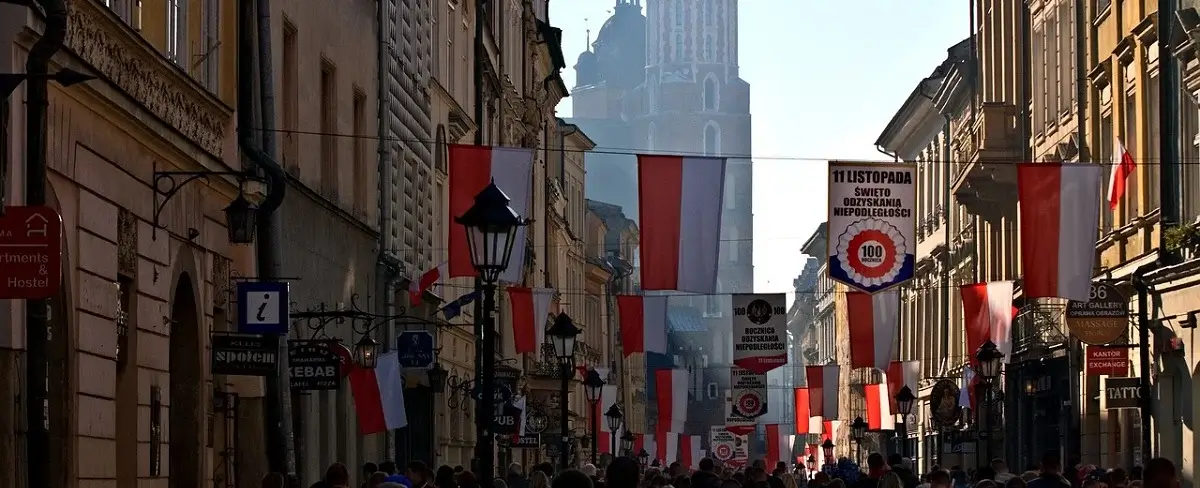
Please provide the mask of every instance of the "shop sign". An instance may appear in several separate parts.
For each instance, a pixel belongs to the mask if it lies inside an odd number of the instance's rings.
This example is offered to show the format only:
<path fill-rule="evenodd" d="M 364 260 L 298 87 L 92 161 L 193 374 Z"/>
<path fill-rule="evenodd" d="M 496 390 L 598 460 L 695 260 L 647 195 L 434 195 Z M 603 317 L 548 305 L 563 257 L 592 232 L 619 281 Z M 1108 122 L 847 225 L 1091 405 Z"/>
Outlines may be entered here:
<path fill-rule="evenodd" d="M 1098 376 L 1102 375 L 1113 376 L 1122 376 L 1127 375 L 1130 367 L 1129 348 L 1123 347 L 1088 346 L 1086 352 L 1086 375 L 1091 376 Z"/>
<path fill-rule="evenodd" d="M 1070 333 L 1082 342 L 1093 345 L 1102 345 L 1114 342 L 1125 334 L 1129 325 L 1128 299 L 1113 285 L 1105 283 L 1093 283 L 1089 289 L 1089 301 L 1069 301 L 1065 311 L 1066 322 Z"/>
<path fill-rule="evenodd" d="M 1104 400 L 1106 409 L 1134 409 L 1140 407 L 1141 397 L 1141 383 L 1140 378 L 1122 378 L 1110 377 L 1105 380 L 1104 387 Z"/>
<path fill-rule="evenodd" d="M 288 351 L 291 388 L 300 391 L 335 390 L 340 387 L 341 373 L 341 358 L 335 348 L 338 344 L 337 340 L 326 339 L 324 340 L 289 340 L 289 347 Z"/>
<path fill-rule="evenodd" d="M 275 374 L 277 370 L 278 338 L 272 336 L 266 337 L 258 335 L 235 333 L 214 333 L 211 337 L 211 373 L 222 375 L 249 376 L 267 376 Z"/>

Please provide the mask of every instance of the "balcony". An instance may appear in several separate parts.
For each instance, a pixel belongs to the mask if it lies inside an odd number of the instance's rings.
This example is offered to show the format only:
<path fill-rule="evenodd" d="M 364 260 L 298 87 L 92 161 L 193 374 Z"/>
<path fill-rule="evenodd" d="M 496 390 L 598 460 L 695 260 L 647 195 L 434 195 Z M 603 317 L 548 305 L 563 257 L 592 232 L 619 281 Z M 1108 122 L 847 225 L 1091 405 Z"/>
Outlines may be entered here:
<path fill-rule="evenodd" d="M 953 163 L 954 173 L 952 191 L 959 203 L 963 204 L 971 214 L 992 218 L 1016 206 L 1016 168 L 1014 164 L 1020 156 L 1022 143 L 1017 124 L 1018 110 L 1013 104 L 988 102 L 982 104 L 973 125 L 967 130 L 960 131 L 954 139 Z"/>

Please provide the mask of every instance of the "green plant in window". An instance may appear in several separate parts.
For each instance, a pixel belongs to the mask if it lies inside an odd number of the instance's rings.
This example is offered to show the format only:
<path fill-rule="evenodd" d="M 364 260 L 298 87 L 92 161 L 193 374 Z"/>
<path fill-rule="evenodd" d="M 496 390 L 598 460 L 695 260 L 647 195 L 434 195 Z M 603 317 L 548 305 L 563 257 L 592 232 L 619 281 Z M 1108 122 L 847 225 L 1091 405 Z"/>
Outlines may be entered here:
<path fill-rule="evenodd" d="M 1187 248 L 1190 249 L 1200 247 L 1200 227 L 1193 225 L 1181 225 L 1174 227 L 1168 228 L 1165 232 L 1164 238 L 1167 249 L 1171 251 Z"/>

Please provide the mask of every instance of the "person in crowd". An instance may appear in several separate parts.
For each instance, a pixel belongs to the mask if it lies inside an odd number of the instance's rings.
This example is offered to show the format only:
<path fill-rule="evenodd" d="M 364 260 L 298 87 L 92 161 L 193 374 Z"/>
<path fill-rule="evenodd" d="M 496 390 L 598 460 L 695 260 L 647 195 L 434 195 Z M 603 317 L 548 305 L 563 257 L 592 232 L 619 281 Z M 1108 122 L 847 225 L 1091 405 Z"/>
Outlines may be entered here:
<path fill-rule="evenodd" d="M 1009 472 L 1007 464 L 1003 459 L 995 458 L 990 462 L 990 466 L 995 473 L 992 479 L 1000 486 L 1005 486 L 1009 480 L 1015 477 L 1015 475 Z"/>
<path fill-rule="evenodd" d="M 1027 483 L 1022 477 L 1013 476 L 1005 483 L 1004 488 L 1027 488 Z"/>
<path fill-rule="evenodd" d="M 995 481 L 991 479 L 982 479 L 974 484 L 974 488 L 997 488 Z"/>
<path fill-rule="evenodd" d="M 505 479 L 508 488 L 529 488 L 528 482 L 524 476 L 522 465 L 514 462 L 508 465 L 505 477 Z"/>
<path fill-rule="evenodd" d="M 327 468 L 324 478 L 325 486 L 329 488 L 348 488 L 350 485 L 350 476 L 348 470 L 344 464 L 340 463 L 334 463 Z"/>
<path fill-rule="evenodd" d="M 1061 457 L 1057 450 L 1052 450 L 1046 452 L 1042 457 L 1040 469 L 1037 478 L 1028 482 L 1028 488 L 1072 488 L 1071 482 L 1063 476 Z"/>
<path fill-rule="evenodd" d="M 1181 484 L 1175 464 L 1167 458 L 1157 457 L 1149 460 L 1145 465 L 1142 474 L 1143 486 L 1146 488 L 1179 488 Z"/>
<path fill-rule="evenodd" d="M 493 481 L 493 488 L 509 488 L 508 485 L 503 478 L 495 478 Z"/>
<path fill-rule="evenodd" d="M 597 473 L 597 469 L 595 465 L 589 463 L 584 465 L 580 468 L 580 472 L 589 477 L 594 479 Z"/>
<path fill-rule="evenodd" d="M 994 481 L 996 474 L 995 470 L 989 464 L 974 471 L 972 479 L 974 483 L 987 480 L 988 481 Z"/>
<path fill-rule="evenodd" d="M 699 465 L 699 470 L 692 474 L 691 479 L 691 484 L 693 488 L 720 488 L 720 479 L 716 473 L 716 467 L 714 461 L 707 457 L 700 460 Z"/>
<path fill-rule="evenodd" d="M 838 478 L 834 478 L 828 483 L 828 488 L 846 488 L 846 484 L 842 479 Z"/>
<path fill-rule="evenodd" d="M 458 486 L 453 468 L 447 465 L 441 465 L 438 469 L 434 477 L 433 485 L 437 488 L 458 488 Z"/>
<path fill-rule="evenodd" d="M 876 486 L 879 488 L 903 488 L 903 483 L 900 476 L 894 471 L 886 473 L 876 481 Z"/>
<path fill-rule="evenodd" d="M 362 488 L 371 488 L 367 484 L 369 479 L 375 472 L 380 471 L 379 467 L 375 463 L 367 462 L 362 467 L 361 474 L 363 482 L 361 485 Z"/>
<path fill-rule="evenodd" d="M 464 470 L 456 474 L 456 480 L 458 483 L 459 488 L 481 488 L 477 477 L 473 472 L 464 469 Z"/>
<path fill-rule="evenodd" d="M 263 488 L 287 488 L 287 477 L 281 473 L 275 472 L 271 472 L 264 476 L 261 481 L 260 486 Z"/>
<path fill-rule="evenodd" d="M 379 488 L 413 488 L 411 484 L 407 484 L 403 482 L 386 482 L 379 485 Z M 405 477 L 406 481 L 408 479 Z"/>
<path fill-rule="evenodd" d="M 640 477 L 640 467 L 637 461 L 627 456 L 615 458 L 608 466 L 605 473 L 605 480 L 606 488 L 638 488 Z"/>
<path fill-rule="evenodd" d="M 379 471 L 383 471 L 389 475 L 402 474 L 399 471 L 397 464 L 393 461 L 385 461 L 380 463 L 379 464 Z"/>
<path fill-rule="evenodd" d="M 789 472 L 785 472 L 784 474 L 780 476 L 782 488 L 799 488 L 799 484 L 796 476 Z"/>
<path fill-rule="evenodd" d="M 456 465 L 454 468 L 454 472 L 456 475 L 465 471 L 465 470 L 464 466 L 460 465 Z"/>
<path fill-rule="evenodd" d="M 1034 480 L 1038 478 L 1039 474 L 1036 470 L 1027 470 L 1020 475 L 1020 478 L 1027 483 Z"/>
<path fill-rule="evenodd" d="M 409 479 L 414 488 L 433 488 L 431 484 L 437 485 L 436 478 L 427 464 L 422 461 L 415 460 L 408 463 L 405 468 L 404 476 Z M 436 488 L 444 488 L 439 486 Z"/>
<path fill-rule="evenodd" d="M 1122 468 L 1118 467 L 1106 472 L 1105 482 L 1112 488 L 1127 488 L 1129 481 L 1128 473 Z"/>
<path fill-rule="evenodd" d="M 873 452 L 868 455 L 867 462 L 867 476 L 859 478 L 854 484 L 854 488 L 876 488 L 881 478 L 887 473 L 888 469 L 883 455 L 877 452 Z"/>
<path fill-rule="evenodd" d="M 674 477 L 671 481 L 672 488 L 691 488 L 691 478 L 685 474 Z"/>
<path fill-rule="evenodd" d="M 388 474 L 382 471 L 377 471 L 371 474 L 367 481 L 365 483 L 365 488 L 377 488 L 381 484 L 387 482 Z"/>
<path fill-rule="evenodd" d="M 544 462 L 534 467 L 534 470 L 542 471 L 546 475 L 548 479 L 553 477 L 555 473 L 555 468 L 553 464 L 548 462 Z"/>
<path fill-rule="evenodd" d="M 570 469 L 557 474 L 550 488 L 593 488 L 593 483 L 591 477 L 578 470 Z"/>
<path fill-rule="evenodd" d="M 536 470 L 531 474 L 529 482 L 530 488 L 550 488 L 550 478 L 543 470 Z"/>
<path fill-rule="evenodd" d="M 953 481 L 948 471 L 938 469 L 929 473 L 929 484 L 930 488 L 953 488 Z"/>

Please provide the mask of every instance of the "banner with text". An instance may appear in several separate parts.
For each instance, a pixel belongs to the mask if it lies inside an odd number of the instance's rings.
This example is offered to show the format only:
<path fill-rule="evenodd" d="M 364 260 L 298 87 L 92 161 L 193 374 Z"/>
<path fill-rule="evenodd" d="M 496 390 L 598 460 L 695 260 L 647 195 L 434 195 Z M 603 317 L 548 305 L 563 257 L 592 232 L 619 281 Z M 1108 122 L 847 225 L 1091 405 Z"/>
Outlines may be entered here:
<path fill-rule="evenodd" d="M 725 396 L 725 403 L 726 419 L 724 428 L 738 435 L 743 435 L 751 433 L 755 430 L 756 424 L 756 419 L 743 416 L 738 413 L 735 405 L 733 391 L 728 391 Z"/>
<path fill-rule="evenodd" d="M 733 364 L 755 373 L 765 373 L 787 364 L 787 316 L 786 295 L 782 293 L 776 294 L 736 294 L 732 296 L 734 350 L 733 355 Z"/>
<path fill-rule="evenodd" d="M 830 161 L 829 165 L 828 242 L 828 274 L 831 279 L 867 293 L 876 293 L 913 279 L 916 250 L 916 168 L 913 164 Z"/>
<path fill-rule="evenodd" d="M 743 417 L 754 419 L 767 413 L 767 403 L 768 387 L 767 376 L 734 365 L 730 370 L 731 381 L 730 379 L 732 404 L 735 413 Z"/>
<path fill-rule="evenodd" d="M 713 458 L 720 462 L 732 465 L 744 465 L 748 460 L 748 436 L 736 434 L 726 427 L 714 426 L 710 428 L 710 453 Z"/>

